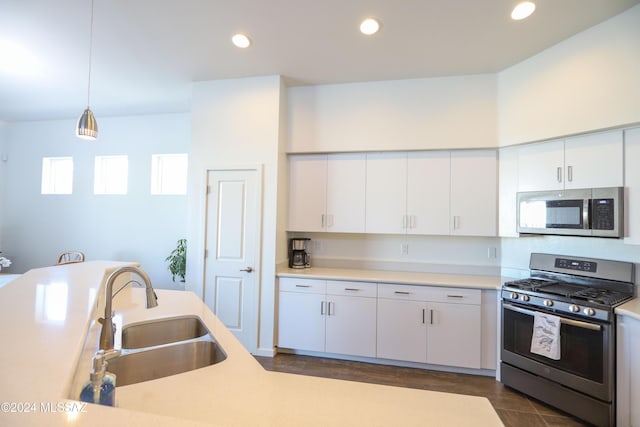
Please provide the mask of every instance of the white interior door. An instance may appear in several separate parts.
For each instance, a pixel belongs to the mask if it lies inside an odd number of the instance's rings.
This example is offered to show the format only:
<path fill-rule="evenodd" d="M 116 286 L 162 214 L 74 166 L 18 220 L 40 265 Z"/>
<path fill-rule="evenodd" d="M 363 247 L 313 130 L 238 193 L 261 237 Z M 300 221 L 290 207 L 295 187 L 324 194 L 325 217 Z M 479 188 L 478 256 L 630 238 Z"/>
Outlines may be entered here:
<path fill-rule="evenodd" d="M 234 334 L 250 352 L 255 353 L 257 347 L 259 280 L 260 186 L 261 182 L 260 171 L 256 169 L 226 169 L 222 170 L 209 170 L 207 174 L 206 237 L 205 248 L 204 301 L 218 317 Z"/>

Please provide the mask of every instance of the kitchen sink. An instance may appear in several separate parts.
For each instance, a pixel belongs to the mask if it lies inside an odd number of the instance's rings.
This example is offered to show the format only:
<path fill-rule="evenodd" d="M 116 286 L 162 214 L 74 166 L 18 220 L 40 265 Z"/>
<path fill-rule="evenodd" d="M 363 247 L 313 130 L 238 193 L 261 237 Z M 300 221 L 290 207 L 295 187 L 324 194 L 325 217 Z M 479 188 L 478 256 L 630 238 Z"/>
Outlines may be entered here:
<path fill-rule="evenodd" d="M 165 377 L 201 368 L 222 362 L 228 357 L 216 341 L 206 340 L 196 340 L 137 351 L 127 352 L 108 360 L 107 370 L 116 375 L 116 386 L 123 386 L 151 380 Z"/>
<path fill-rule="evenodd" d="M 189 316 L 185 317 L 180 317 L 154 320 L 125 326 L 122 330 L 122 349 L 135 349 L 151 347 L 166 344 L 194 339 L 202 337 L 210 333 L 202 321 L 196 316 Z"/>

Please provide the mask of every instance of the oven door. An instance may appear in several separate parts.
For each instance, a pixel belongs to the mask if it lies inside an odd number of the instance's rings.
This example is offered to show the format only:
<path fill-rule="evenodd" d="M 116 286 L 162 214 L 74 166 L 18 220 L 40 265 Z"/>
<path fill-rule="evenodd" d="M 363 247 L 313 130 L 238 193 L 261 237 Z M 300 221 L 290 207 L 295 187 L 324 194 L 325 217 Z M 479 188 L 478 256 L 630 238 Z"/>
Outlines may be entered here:
<path fill-rule="evenodd" d="M 503 302 L 502 307 L 502 361 L 516 367 L 606 402 L 611 402 L 613 398 L 613 354 L 615 342 L 614 331 L 610 324 L 582 320 L 527 306 Z M 548 313 L 561 318 L 560 338 L 561 356 L 558 361 L 530 352 L 533 330 L 535 311 Z"/>

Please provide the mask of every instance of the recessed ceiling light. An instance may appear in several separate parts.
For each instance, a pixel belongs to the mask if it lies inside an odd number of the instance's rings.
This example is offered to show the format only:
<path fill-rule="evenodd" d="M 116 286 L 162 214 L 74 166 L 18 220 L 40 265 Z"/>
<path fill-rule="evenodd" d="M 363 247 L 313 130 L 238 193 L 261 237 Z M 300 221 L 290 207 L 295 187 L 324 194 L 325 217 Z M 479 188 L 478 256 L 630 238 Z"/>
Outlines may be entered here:
<path fill-rule="evenodd" d="M 240 33 L 233 35 L 232 40 L 233 44 L 237 47 L 242 48 L 246 48 L 250 46 L 251 45 L 251 41 L 247 35 Z"/>
<path fill-rule="evenodd" d="M 363 34 L 368 35 L 372 35 L 378 32 L 379 28 L 380 28 L 380 24 L 376 19 L 372 18 L 368 18 L 364 20 L 363 20 L 360 25 L 360 30 Z"/>
<path fill-rule="evenodd" d="M 521 20 L 526 18 L 534 12 L 536 7 L 534 3 L 529 1 L 525 1 L 516 5 L 512 11 L 511 16 L 512 20 Z"/>

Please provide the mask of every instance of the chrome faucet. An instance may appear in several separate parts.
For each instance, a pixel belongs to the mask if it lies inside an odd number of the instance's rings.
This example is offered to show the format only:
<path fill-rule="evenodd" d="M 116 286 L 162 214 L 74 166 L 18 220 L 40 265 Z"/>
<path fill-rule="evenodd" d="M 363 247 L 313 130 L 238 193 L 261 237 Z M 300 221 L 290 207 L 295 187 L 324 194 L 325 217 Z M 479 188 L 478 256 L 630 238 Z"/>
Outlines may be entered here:
<path fill-rule="evenodd" d="M 114 349 L 114 345 L 115 327 L 112 320 L 112 300 L 122 289 L 131 283 L 135 283 L 140 285 L 140 283 L 134 280 L 130 280 L 113 294 L 113 285 L 118 276 L 124 273 L 135 273 L 143 280 L 146 290 L 146 309 L 158 306 L 157 297 L 154 291 L 150 280 L 147 274 L 141 268 L 130 266 L 125 266 L 117 269 L 108 276 L 106 284 L 105 297 L 105 317 L 98 320 L 102 325 L 99 348 L 107 352 Z"/>

